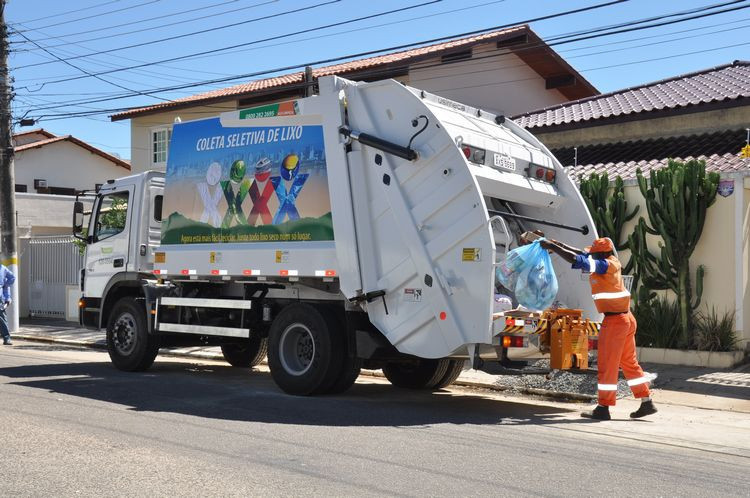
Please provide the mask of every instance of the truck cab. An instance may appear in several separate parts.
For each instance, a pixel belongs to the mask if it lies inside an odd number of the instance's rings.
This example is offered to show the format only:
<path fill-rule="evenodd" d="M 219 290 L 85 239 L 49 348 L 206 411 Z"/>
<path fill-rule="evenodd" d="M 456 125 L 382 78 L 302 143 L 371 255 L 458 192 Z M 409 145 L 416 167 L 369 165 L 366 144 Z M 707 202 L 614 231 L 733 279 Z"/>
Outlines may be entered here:
<path fill-rule="evenodd" d="M 82 292 L 79 322 L 84 326 L 97 329 L 106 327 L 108 314 L 118 297 L 140 289 L 142 279 L 153 279 L 154 254 L 160 243 L 162 207 L 165 174 L 155 171 L 144 173 L 107 181 L 96 193 L 88 225 L 84 231 L 82 224 L 74 228 L 75 233 L 86 242 L 85 266 L 82 272 L 81 285 Z M 83 219 L 83 205 L 76 205 L 76 215 Z"/>

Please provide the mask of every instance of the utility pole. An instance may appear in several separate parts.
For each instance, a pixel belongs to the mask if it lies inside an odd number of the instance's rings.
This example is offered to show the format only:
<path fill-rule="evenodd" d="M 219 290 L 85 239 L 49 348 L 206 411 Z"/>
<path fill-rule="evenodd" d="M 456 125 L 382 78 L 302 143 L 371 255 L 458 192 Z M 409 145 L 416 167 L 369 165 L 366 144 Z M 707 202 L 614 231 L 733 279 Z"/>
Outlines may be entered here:
<path fill-rule="evenodd" d="M 10 76 L 8 66 L 8 34 L 4 12 L 7 0 L 0 0 L 0 262 L 7 267 L 17 277 L 12 289 L 12 303 L 7 312 L 8 323 L 11 333 L 17 331 L 19 326 L 18 266 L 16 225 L 15 212 L 15 190 L 11 114 L 11 95 Z"/>

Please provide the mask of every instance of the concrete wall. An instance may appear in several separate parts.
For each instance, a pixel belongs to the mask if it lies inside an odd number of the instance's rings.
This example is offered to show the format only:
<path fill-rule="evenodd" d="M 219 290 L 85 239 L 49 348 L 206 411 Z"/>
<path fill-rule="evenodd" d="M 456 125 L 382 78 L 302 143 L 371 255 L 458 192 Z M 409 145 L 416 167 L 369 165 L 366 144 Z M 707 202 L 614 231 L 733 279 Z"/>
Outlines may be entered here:
<path fill-rule="evenodd" d="M 174 123 L 175 119 L 179 117 L 181 121 L 188 121 L 213 117 L 217 116 L 222 113 L 236 109 L 236 102 L 232 101 L 208 106 L 203 106 L 138 117 L 131 120 L 131 166 L 133 174 L 153 169 L 152 160 L 152 151 L 151 132 L 154 128 L 166 126 L 171 127 Z"/>
<path fill-rule="evenodd" d="M 695 286 L 695 273 L 699 265 L 704 265 L 706 269 L 702 301 L 699 310 L 706 311 L 714 307 L 719 314 L 735 311 L 737 320 L 735 326 L 743 348 L 750 347 L 750 283 L 748 277 L 750 262 L 750 179 L 737 175 L 729 178 L 735 178 L 735 192 L 728 197 L 717 196 L 717 200 L 708 210 L 702 236 L 691 258 L 691 280 Z M 629 181 L 624 189 L 629 211 L 637 205 L 641 206 L 638 215 L 623 227 L 623 235 L 631 234 L 641 216 L 650 224 L 644 200 L 637 185 Z M 660 253 L 659 244 L 661 237 L 649 235 L 647 240 L 650 251 L 654 254 Z M 625 250 L 620 255 L 624 264 L 630 259 L 630 252 Z M 742 222 L 736 224 L 738 216 Z"/>
<path fill-rule="evenodd" d="M 490 111 L 497 114 L 514 115 L 530 110 L 566 102 L 568 99 L 557 90 L 545 90 L 545 80 L 524 62 L 514 54 L 509 54 L 499 57 L 486 57 L 497 53 L 497 49 L 491 45 L 476 46 L 470 60 L 424 69 L 413 68 L 409 74 L 409 85 L 462 103 Z M 440 62 L 439 58 L 424 62 L 425 66 Z"/>
<path fill-rule="evenodd" d="M 75 144 L 65 141 L 61 141 L 38 148 L 18 152 L 15 156 L 15 184 L 26 184 L 29 192 L 34 192 L 34 179 L 46 179 L 48 186 L 82 189 L 93 189 L 97 183 L 105 183 L 106 180 L 129 175 L 130 171 L 116 164 Z"/>
<path fill-rule="evenodd" d="M 744 128 L 748 127 L 748 106 L 704 112 L 699 112 L 668 117 L 648 119 L 645 112 L 638 116 L 645 119 L 635 121 L 584 127 L 562 131 L 549 131 L 533 128 L 529 130 L 533 133 L 549 148 L 569 147 L 596 144 L 624 142 L 645 139 L 709 133 Z"/>

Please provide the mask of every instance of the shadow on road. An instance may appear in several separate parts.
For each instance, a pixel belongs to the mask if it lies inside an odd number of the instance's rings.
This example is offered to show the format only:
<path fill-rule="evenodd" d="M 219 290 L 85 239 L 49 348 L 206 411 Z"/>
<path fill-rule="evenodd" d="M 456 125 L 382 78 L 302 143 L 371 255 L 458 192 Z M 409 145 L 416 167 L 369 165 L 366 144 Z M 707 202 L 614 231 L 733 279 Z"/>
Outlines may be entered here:
<path fill-rule="evenodd" d="M 0 368 L 0 375 L 12 379 L 10 383 L 72 396 L 76 396 L 128 406 L 137 411 L 168 412 L 208 418 L 266 423 L 326 426 L 422 426 L 434 424 L 516 425 L 556 423 L 591 423 L 587 420 L 564 418 L 573 410 L 498 399 L 484 395 L 480 392 L 455 394 L 447 390 L 435 393 L 397 389 L 387 384 L 360 382 L 344 394 L 335 396 L 297 397 L 285 394 L 276 387 L 268 373 L 243 370 L 226 366 L 158 360 L 149 371 L 140 373 L 120 372 L 107 362 L 55 363 Z"/>

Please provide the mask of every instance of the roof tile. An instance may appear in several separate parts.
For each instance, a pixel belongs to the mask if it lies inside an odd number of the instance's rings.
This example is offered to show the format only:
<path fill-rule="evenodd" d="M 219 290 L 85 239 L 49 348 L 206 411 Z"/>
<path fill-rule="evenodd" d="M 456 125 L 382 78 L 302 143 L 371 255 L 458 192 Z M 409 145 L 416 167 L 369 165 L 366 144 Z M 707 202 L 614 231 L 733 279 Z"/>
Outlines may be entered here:
<path fill-rule="evenodd" d="M 518 124 L 528 129 L 591 121 L 635 113 L 677 108 L 706 103 L 750 97 L 750 61 L 735 61 L 733 63 L 634 87 L 582 99 L 527 113 L 514 117 Z"/>

